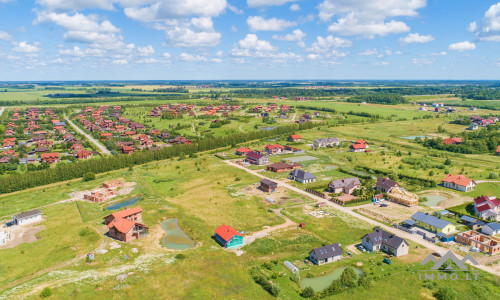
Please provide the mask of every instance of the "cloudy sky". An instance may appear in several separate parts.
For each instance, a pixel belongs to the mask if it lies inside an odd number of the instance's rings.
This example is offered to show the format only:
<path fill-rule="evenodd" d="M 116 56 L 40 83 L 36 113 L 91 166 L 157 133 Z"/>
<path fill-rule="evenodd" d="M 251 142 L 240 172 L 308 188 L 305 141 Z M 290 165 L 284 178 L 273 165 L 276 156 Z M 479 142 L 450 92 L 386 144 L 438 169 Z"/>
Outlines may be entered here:
<path fill-rule="evenodd" d="M 195 0 L 0 0 L 0 80 L 24 80 L 153 79 L 163 80 L 186 79 L 500 79 L 500 1 L 443 0 Z"/>

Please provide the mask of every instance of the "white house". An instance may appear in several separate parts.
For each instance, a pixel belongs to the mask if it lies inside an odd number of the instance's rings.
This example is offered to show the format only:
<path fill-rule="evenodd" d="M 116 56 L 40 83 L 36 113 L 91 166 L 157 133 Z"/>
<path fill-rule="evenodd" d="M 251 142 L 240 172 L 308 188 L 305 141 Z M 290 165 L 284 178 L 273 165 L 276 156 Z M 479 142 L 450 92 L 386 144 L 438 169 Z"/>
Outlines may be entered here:
<path fill-rule="evenodd" d="M 445 187 L 465 192 L 473 191 L 477 183 L 473 180 L 468 178 L 463 175 L 456 175 L 448 174 L 442 181 L 442 185 Z"/>
<path fill-rule="evenodd" d="M 494 196 L 485 196 L 483 195 L 474 199 L 474 208 L 476 213 L 480 218 L 492 220 L 500 220 L 500 201 Z"/>
<path fill-rule="evenodd" d="M 38 222 L 42 220 L 42 213 L 40 209 L 35 209 L 35 210 L 24 212 L 20 214 L 13 216 L 13 218 L 14 224 L 19 225 L 23 225 L 30 224 L 36 222 Z"/>
<path fill-rule="evenodd" d="M 313 141 L 313 145 L 315 148 L 328 147 L 338 146 L 340 144 L 340 140 L 337 138 L 327 138 L 323 139 L 317 139 Z"/>
<path fill-rule="evenodd" d="M 334 244 L 328 245 L 313 249 L 310 253 L 309 255 L 309 259 L 315 264 L 320 265 L 336 261 L 341 259 L 342 257 L 343 252 L 340 246 L 340 244 L 336 243 Z"/>
<path fill-rule="evenodd" d="M 405 240 L 397 236 L 385 231 L 381 229 L 375 229 L 373 232 L 369 233 L 362 237 L 362 244 L 367 250 L 371 252 L 382 251 L 391 254 L 395 256 L 402 256 L 408 254 L 410 244 Z"/>
<path fill-rule="evenodd" d="M 289 173 L 289 179 L 294 180 L 300 183 L 308 183 L 315 182 L 316 177 L 311 173 L 309 172 L 298 169 L 296 169 Z"/>
<path fill-rule="evenodd" d="M 492 222 L 485 225 L 481 228 L 482 233 L 489 235 L 495 235 L 500 234 L 500 224 L 496 222 Z"/>

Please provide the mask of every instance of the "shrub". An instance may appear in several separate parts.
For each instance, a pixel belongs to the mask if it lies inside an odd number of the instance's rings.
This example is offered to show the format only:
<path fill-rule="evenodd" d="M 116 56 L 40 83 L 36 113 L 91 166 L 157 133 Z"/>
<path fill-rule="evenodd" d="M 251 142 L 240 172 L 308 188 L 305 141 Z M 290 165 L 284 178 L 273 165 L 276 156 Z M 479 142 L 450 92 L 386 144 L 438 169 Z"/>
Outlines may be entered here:
<path fill-rule="evenodd" d="M 85 173 L 83 177 L 83 181 L 90 181 L 95 180 L 96 176 L 95 177 L 95 173 L 91 172 L 86 172 L 88 173 Z"/>
<path fill-rule="evenodd" d="M 46 298 L 51 296 L 52 295 L 52 291 L 49 287 L 45 287 L 41 292 L 39 296 L 42 298 Z"/>
<path fill-rule="evenodd" d="M 307 287 L 301 292 L 301 296 L 305 298 L 313 298 L 315 294 L 313 289 L 311 287 Z"/>
<path fill-rule="evenodd" d="M 488 179 L 498 179 L 499 177 L 498 173 L 494 172 L 491 172 L 488 177 Z"/>
<path fill-rule="evenodd" d="M 351 287 L 356 286 L 358 278 L 358 277 L 353 268 L 351 267 L 347 267 L 343 272 L 341 275 L 340 279 L 341 283 L 345 286 Z"/>
<path fill-rule="evenodd" d="M 175 256 L 176 259 L 180 259 L 181 260 L 186 258 L 186 255 L 181 253 L 176 255 Z"/>
<path fill-rule="evenodd" d="M 448 286 L 442 286 L 444 287 L 440 287 L 437 292 L 434 293 L 434 296 L 439 300 L 451 300 L 456 299 L 457 294 L 455 290 Z"/>

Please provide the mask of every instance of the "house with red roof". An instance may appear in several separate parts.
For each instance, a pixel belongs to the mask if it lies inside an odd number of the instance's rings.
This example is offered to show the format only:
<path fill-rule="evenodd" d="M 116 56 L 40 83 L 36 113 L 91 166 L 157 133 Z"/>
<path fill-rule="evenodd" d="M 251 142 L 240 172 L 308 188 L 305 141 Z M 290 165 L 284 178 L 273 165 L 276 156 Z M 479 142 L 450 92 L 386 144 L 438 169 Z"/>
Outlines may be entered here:
<path fill-rule="evenodd" d="M 500 155 L 500 146 L 499 144 L 496 150 L 496 155 Z"/>
<path fill-rule="evenodd" d="M 299 142 L 303 139 L 302 138 L 300 135 L 296 134 L 294 135 L 290 135 L 288 138 L 289 141 L 294 142 Z"/>
<path fill-rule="evenodd" d="M 463 175 L 455 175 L 449 174 L 442 180 L 442 184 L 444 188 L 445 187 L 465 192 L 473 191 L 476 185 L 475 181 L 466 177 Z"/>
<path fill-rule="evenodd" d="M 71 146 L 71 150 L 75 152 L 80 152 L 78 151 L 84 150 L 84 149 L 83 145 L 79 144 L 80 143 L 76 143 Z"/>
<path fill-rule="evenodd" d="M 59 157 L 59 153 L 55 152 L 56 153 L 42 153 L 41 156 L 41 162 L 50 163 L 55 163 L 59 162 L 60 158 Z"/>
<path fill-rule="evenodd" d="M 450 145 L 457 145 L 462 143 L 462 138 L 448 138 L 443 141 L 443 144 Z"/>
<path fill-rule="evenodd" d="M 122 148 L 122 152 L 123 154 L 127 154 L 129 155 L 133 154 L 134 150 L 135 149 L 131 146 L 123 146 Z"/>
<path fill-rule="evenodd" d="M 278 144 L 274 144 L 272 145 L 266 145 L 265 147 L 265 151 L 269 154 L 280 154 L 284 152 L 284 147 Z"/>
<path fill-rule="evenodd" d="M 350 146 L 350 152 L 365 152 L 368 145 L 360 143 L 355 143 Z"/>
<path fill-rule="evenodd" d="M 80 159 L 88 159 L 92 156 L 92 152 L 84 149 L 83 149 L 79 151 L 78 151 L 76 155 L 77 158 Z"/>
<path fill-rule="evenodd" d="M 248 163 L 256 165 L 265 165 L 269 164 L 269 159 L 267 156 L 255 151 L 250 151 L 252 152 L 247 152 L 246 155 L 245 161 Z"/>
<path fill-rule="evenodd" d="M 234 248 L 238 248 L 244 246 L 245 242 L 243 235 L 236 230 L 230 226 L 226 225 L 222 225 L 216 229 L 214 237 L 216 241 L 226 248 L 230 249 Z"/>
<path fill-rule="evenodd" d="M 141 223 L 142 221 L 142 208 L 138 207 L 130 209 L 127 208 L 123 210 L 109 215 L 104 218 L 106 224 L 109 229 L 108 233 L 110 237 L 117 239 L 124 242 L 127 242 L 134 239 L 138 239 L 148 234 L 148 227 Z"/>
<path fill-rule="evenodd" d="M 249 148 L 243 147 L 239 147 L 241 148 L 236 149 L 235 153 L 240 156 L 247 155 L 245 154 L 253 151 Z"/>
<path fill-rule="evenodd" d="M 493 196 L 488 197 L 483 195 L 474 199 L 474 208 L 477 214 L 477 216 L 483 219 L 495 220 L 496 221 L 500 220 L 500 200 Z"/>

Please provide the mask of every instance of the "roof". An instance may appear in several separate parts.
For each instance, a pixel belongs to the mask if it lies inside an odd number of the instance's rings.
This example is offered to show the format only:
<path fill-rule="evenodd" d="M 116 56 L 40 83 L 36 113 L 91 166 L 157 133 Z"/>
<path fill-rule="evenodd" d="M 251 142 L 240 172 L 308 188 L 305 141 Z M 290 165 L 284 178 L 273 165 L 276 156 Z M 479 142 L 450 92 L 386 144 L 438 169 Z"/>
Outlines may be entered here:
<path fill-rule="evenodd" d="M 448 174 L 442 181 L 442 182 L 455 183 L 456 185 L 463 186 L 467 186 L 472 182 L 476 183 L 473 180 L 468 178 L 463 175 L 458 175 Z"/>
<path fill-rule="evenodd" d="M 301 139 L 303 138 L 299 135 L 291 135 L 289 136 L 293 139 Z"/>
<path fill-rule="evenodd" d="M 268 168 L 283 169 L 288 169 L 293 167 L 297 165 L 293 163 L 291 164 L 283 162 L 278 162 L 267 166 Z"/>
<path fill-rule="evenodd" d="M 366 144 L 352 144 L 350 147 L 353 149 L 364 149 L 366 148 Z"/>
<path fill-rule="evenodd" d="M 134 226 L 135 226 L 136 222 L 126 219 L 122 218 L 117 218 L 115 219 L 107 225 L 109 229 L 113 227 L 120 232 L 125 233 L 129 232 Z"/>
<path fill-rule="evenodd" d="M 341 141 L 337 138 L 326 138 L 324 139 L 316 139 L 315 141 L 318 143 L 323 143 L 327 144 L 332 143 L 337 143 Z"/>
<path fill-rule="evenodd" d="M 404 221 L 404 223 L 409 225 L 412 226 L 416 224 L 416 222 L 410 219 L 408 219 Z"/>
<path fill-rule="evenodd" d="M 496 222 L 493 222 L 486 224 L 485 227 L 487 226 L 488 227 L 495 231 L 496 231 L 500 230 L 500 224 Z"/>
<path fill-rule="evenodd" d="M 277 144 L 272 144 L 274 145 L 267 145 L 266 144 L 265 149 L 273 150 L 274 149 L 284 149 L 281 145 Z"/>
<path fill-rule="evenodd" d="M 238 148 L 240 149 L 236 149 L 236 152 L 250 152 L 253 151 L 249 148 L 243 147 Z"/>
<path fill-rule="evenodd" d="M 377 178 L 376 186 L 379 186 L 388 190 L 392 188 L 393 187 L 398 186 L 400 185 L 396 182 L 389 179 L 391 178 L 386 177 L 384 178 Z"/>
<path fill-rule="evenodd" d="M 134 208 L 128 208 L 121 211 L 119 211 L 105 217 L 107 217 L 112 216 L 116 218 L 125 218 L 131 215 L 142 212 L 144 210 L 140 207 L 136 207 Z"/>
<path fill-rule="evenodd" d="M 448 138 L 450 139 L 446 139 L 442 142 L 445 144 L 458 144 L 462 143 L 462 138 Z"/>
<path fill-rule="evenodd" d="M 228 241 L 234 237 L 235 235 L 242 236 L 239 232 L 230 226 L 226 225 L 222 225 L 216 229 L 215 232 L 218 236 L 222 238 L 223 240 Z"/>
<path fill-rule="evenodd" d="M 499 144 L 496 150 L 496 153 L 500 153 L 500 146 Z"/>
<path fill-rule="evenodd" d="M 258 153 L 254 151 L 250 152 L 247 152 L 246 155 L 247 158 L 257 159 L 261 159 L 261 158 L 265 157 L 265 155 Z"/>
<path fill-rule="evenodd" d="M 275 184 L 277 185 L 277 183 L 268 179 L 263 179 L 259 182 L 262 184 L 264 184 L 269 186 Z"/>
<path fill-rule="evenodd" d="M 407 243 L 408 244 L 405 240 L 393 234 L 388 232 L 381 229 L 375 229 L 373 232 L 369 233 L 362 238 L 364 239 L 367 235 L 373 244 L 377 245 L 378 244 L 383 244 L 395 249 L 400 247 L 399 246 L 403 243 Z"/>
<path fill-rule="evenodd" d="M 40 209 L 37 209 L 33 210 L 21 213 L 17 215 L 15 215 L 15 218 L 19 219 L 23 219 L 38 215 L 41 215 L 42 213 Z"/>
<path fill-rule="evenodd" d="M 351 178 L 343 179 L 331 181 L 329 184 L 330 187 L 337 188 L 341 188 L 346 187 L 351 188 L 355 186 L 355 185 L 359 185 L 361 184 L 359 178 L 355 177 Z"/>
<path fill-rule="evenodd" d="M 451 222 L 441 219 L 438 218 L 434 216 L 418 211 L 411 218 L 414 220 L 427 224 L 436 228 L 438 228 L 442 229 L 451 224 Z"/>
<path fill-rule="evenodd" d="M 294 169 L 289 175 L 293 176 L 300 179 L 306 180 L 310 179 L 314 179 L 316 178 L 312 173 L 298 169 Z"/>
<path fill-rule="evenodd" d="M 470 223 L 475 223 L 477 220 L 474 218 L 464 215 L 460 218 L 460 219 L 465 222 Z"/>
<path fill-rule="evenodd" d="M 342 254 L 343 252 L 341 248 L 340 249 L 340 244 L 336 243 L 316 248 L 310 252 L 314 252 L 318 260 L 322 260 L 328 258 L 337 256 Z"/>

